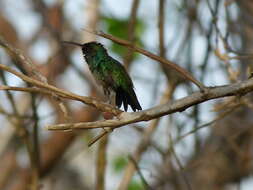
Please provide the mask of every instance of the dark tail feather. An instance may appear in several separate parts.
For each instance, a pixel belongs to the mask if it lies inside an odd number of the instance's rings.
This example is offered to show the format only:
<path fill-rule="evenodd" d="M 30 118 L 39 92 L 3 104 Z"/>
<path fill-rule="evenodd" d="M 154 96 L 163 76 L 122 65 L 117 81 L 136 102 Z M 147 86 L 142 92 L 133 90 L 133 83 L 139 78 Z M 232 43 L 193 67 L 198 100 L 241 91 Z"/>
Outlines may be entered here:
<path fill-rule="evenodd" d="M 127 111 L 128 107 L 128 105 L 130 105 L 133 111 L 139 110 L 143 110 L 142 109 L 139 103 L 135 93 L 133 89 L 130 89 L 129 92 L 126 91 L 119 87 L 116 91 L 116 104 L 119 108 L 120 106 L 121 108 L 122 102 L 124 106 L 124 110 Z"/>

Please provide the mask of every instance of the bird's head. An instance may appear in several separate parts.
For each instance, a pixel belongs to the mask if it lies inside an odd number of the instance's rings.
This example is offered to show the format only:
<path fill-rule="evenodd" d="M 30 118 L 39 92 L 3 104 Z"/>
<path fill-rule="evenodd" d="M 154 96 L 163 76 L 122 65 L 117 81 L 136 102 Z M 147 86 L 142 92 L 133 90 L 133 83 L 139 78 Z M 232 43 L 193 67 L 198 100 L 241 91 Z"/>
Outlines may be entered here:
<path fill-rule="evenodd" d="M 86 43 L 82 45 L 82 50 L 85 55 L 92 55 L 98 52 L 106 52 L 106 50 L 101 43 L 95 42 L 88 42 L 90 43 Z"/>
<path fill-rule="evenodd" d="M 94 41 L 82 44 L 74 42 L 64 41 L 62 42 L 65 43 L 78 46 L 82 48 L 82 51 L 84 55 L 93 55 L 97 53 L 97 52 L 101 52 L 101 53 L 105 52 L 106 54 L 106 49 L 104 48 L 102 44 Z"/>

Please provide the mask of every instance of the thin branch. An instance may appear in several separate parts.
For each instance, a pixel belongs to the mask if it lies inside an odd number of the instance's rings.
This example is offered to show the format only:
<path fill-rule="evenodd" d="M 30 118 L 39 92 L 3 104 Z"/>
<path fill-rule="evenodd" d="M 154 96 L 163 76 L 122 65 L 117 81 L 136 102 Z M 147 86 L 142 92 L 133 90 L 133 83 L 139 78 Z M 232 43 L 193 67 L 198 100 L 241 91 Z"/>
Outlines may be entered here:
<path fill-rule="evenodd" d="M 49 90 L 37 88 L 38 87 L 16 87 L 12 86 L 0 85 L 0 90 L 10 91 L 8 90 L 15 91 L 25 92 L 34 93 L 38 93 L 48 95 L 52 95 L 52 91 L 51 93 Z M 67 97 L 66 95 L 65 97 Z"/>
<path fill-rule="evenodd" d="M 6 95 L 9 100 L 13 110 L 13 111 L 16 116 L 20 115 L 18 113 L 18 110 L 16 106 L 14 97 L 13 96 L 9 91 L 5 91 Z M 0 71 L 1 80 L 3 81 L 3 84 L 7 86 L 8 84 L 5 76 L 3 71 Z"/>
<path fill-rule="evenodd" d="M 145 130 L 139 144 L 137 145 L 136 149 L 132 155 L 131 156 L 135 161 L 137 163 L 140 161 L 143 154 L 147 149 L 150 144 L 150 139 L 157 128 L 160 121 L 160 118 L 153 120 L 151 123 Z M 133 162 L 128 162 L 128 163 L 124 171 L 124 173 L 120 183 L 117 189 L 118 190 L 127 190 L 133 176 L 136 170 L 136 168 Z"/>
<path fill-rule="evenodd" d="M 5 110 L 4 109 L 0 104 L 0 114 L 4 115 L 4 116 L 8 117 L 10 123 L 14 124 L 13 119 L 13 118 L 22 119 L 31 119 L 32 117 L 28 115 L 17 115 L 14 113 L 10 113 Z"/>
<path fill-rule="evenodd" d="M 0 64 L 0 69 L 4 70 L 13 74 L 20 78 L 24 81 L 34 86 L 45 89 L 42 93 L 46 90 L 50 91 L 53 96 L 57 95 L 57 96 L 70 99 L 79 101 L 91 106 L 95 107 L 100 110 L 105 112 L 109 112 L 115 114 L 113 115 L 117 115 L 121 113 L 122 111 L 108 104 L 103 103 L 99 101 L 94 98 L 84 96 L 80 96 L 70 92 L 55 87 L 46 83 L 44 83 L 32 78 L 18 72 L 12 69 L 7 66 Z M 23 90 L 25 90 L 24 87 Z"/>
<path fill-rule="evenodd" d="M 5 41 L 3 37 L 1 35 L 0 38 L 0 46 L 3 47 L 10 56 L 12 58 L 16 61 L 18 62 L 26 68 L 25 74 L 27 71 L 30 76 L 36 76 L 36 78 L 45 83 L 47 83 L 47 79 L 41 74 L 33 63 L 21 53 L 21 51 L 13 47 Z"/>
<path fill-rule="evenodd" d="M 148 190 L 153 190 L 153 189 L 148 183 L 141 172 L 137 162 L 132 156 L 129 156 L 130 161 L 132 162 L 135 167 L 135 168 L 141 179 L 141 180 L 145 186 L 145 189 Z"/>
<path fill-rule="evenodd" d="M 88 143 L 88 147 L 90 147 L 100 139 L 107 135 L 108 133 L 112 132 L 112 129 L 111 128 L 107 129 L 104 129 L 103 127 L 103 131 L 98 135 L 94 138 Z"/>
<path fill-rule="evenodd" d="M 86 31 L 90 33 L 92 33 L 104 38 L 108 39 L 114 42 L 127 47 L 148 57 L 159 62 L 167 65 L 172 69 L 176 71 L 181 74 L 184 78 L 192 82 L 197 86 L 203 91 L 207 88 L 199 81 L 192 76 L 189 72 L 173 62 L 154 54 L 148 51 L 138 47 L 134 45 L 128 41 L 124 40 L 108 34 L 101 32 L 93 31 L 93 32 L 83 29 Z"/>
<path fill-rule="evenodd" d="M 130 43 L 135 44 L 136 37 L 135 32 L 136 34 L 135 28 L 136 30 L 137 13 L 139 7 L 140 1 L 141 0 L 134 0 L 132 3 L 131 12 L 128 25 L 128 29 L 127 38 Z M 128 68 L 132 60 L 133 60 L 134 54 L 133 50 L 129 49 L 128 50 L 125 55 L 123 61 L 126 68 Z"/>
<path fill-rule="evenodd" d="M 176 142 L 174 142 L 174 144 L 182 140 L 184 138 L 190 135 L 195 133 L 197 131 L 201 129 L 209 126 L 212 125 L 217 122 L 223 119 L 228 115 L 232 113 L 238 108 L 239 108 L 239 105 L 241 104 L 238 104 L 234 105 L 234 106 L 223 113 L 222 113 L 219 115 L 213 120 L 197 127 L 192 130 L 181 136 L 176 139 Z"/>
<path fill-rule="evenodd" d="M 176 162 L 178 165 L 180 169 L 180 173 L 181 173 L 186 185 L 187 189 L 192 190 L 191 184 L 190 183 L 184 172 L 185 169 L 184 168 L 180 160 L 175 151 L 174 146 L 172 139 L 171 133 L 170 135 L 169 133 L 170 148 L 170 150 L 176 161 Z"/>

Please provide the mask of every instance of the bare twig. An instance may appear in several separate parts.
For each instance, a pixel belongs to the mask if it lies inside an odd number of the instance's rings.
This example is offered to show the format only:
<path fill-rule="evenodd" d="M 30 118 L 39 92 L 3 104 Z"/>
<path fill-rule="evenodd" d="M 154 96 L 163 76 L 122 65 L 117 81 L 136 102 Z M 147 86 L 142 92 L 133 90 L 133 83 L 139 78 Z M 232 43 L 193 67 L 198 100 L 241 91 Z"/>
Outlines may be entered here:
<path fill-rule="evenodd" d="M 181 136 L 176 139 L 176 142 L 174 142 L 174 144 L 182 140 L 184 138 L 190 135 L 195 133 L 197 131 L 201 129 L 209 126 L 212 125 L 218 121 L 222 120 L 223 119 L 228 115 L 232 113 L 238 108 L 239 108 L 239 104 L 234 105 L 232 108 L 230 108 L 216 117 L 215 119 L 211 121 L 197 127 L 192 130 Z"/>
<path fill-rule="evenodd" d="M 107 129 L 103 128 L 103 131 L 89 142 L 88 145 L 89 148 L 91 146 L 98 141 L 100 139 L 107 135 L 109 135 L 107 134 L 113 131 L 113 129 L 111 128 Z"/>
<path fill-rule="evenodd" d="M 20 115 L 18 113 L 18 109 L 17 109 L 13 95 L 8 91 L 6 91 L 6 95 L 9 100 L 13 110 L 13 111 L 16 116 Z M 8 85 L 6 78 L 3 72 L 4 71 L 0 71 L 0 75 L 4 85 Z"/>
<path fill-rule="evenodd" d="M 181 74 L 184 78 L 192 82 L 197 86 L 203 91 L 207 88 L 201 83 L 201 82 L 196 79 L 187 71 L 181 67 L 171 61 L 168 60 L 152 53 L 148 51 L 138 47 L 127 41 L 116 37 L 102 32 L 92 31 L 94 32 L 88 31 L 84 29 L 86 31 L 90 33 L 92 33 L 102 37 L 113 41 L 114 42 L 127 47 L 148 57 L 161 63 L 166 64 L 174 70 Z"/>
<path fill-rule="evenodd" d="M 140 0 L 134 0 L 132 3 L 130 18 L 129 17 L 128 31 L 127 38 L 130 43 L 135 44 L 136 37 L 135 33 L 137 17 L 137 13 L 139 6 L 139 4 Z M 133 53 L 134 53 L 132 49 L 128 49 L 128 50 L 125 55 L 123 61 L 126 68 L 128 68 L 130 64 L 133 59 Z"/>
<path fill-rule="evenodd" d="M 148 190 L 153 190 L 153 189 L 148 183 L 141 172 L 137 162 L 132 156 L 129 156 L 130 161 L 132 162 L 136 169 L 141 179 L 141 180 L 145 186 L 145 189 Z"/>
<path fill-rule="evenodd" d="M 150 139 L 152 136 L 155 130 L 157 129 L 160 119 L 159 118 L 154 120 L 153 120 L 150 125 L 146 128 L 140 141 L 140 142 L 136 148 L 136 149 L 131 157 L 135 160 L 136 164 L 137 163 L 141 160 L 142 155 L 146 150 L 148 147 L 150 143 Z M 124 174 L 119 185 L 117 189 L 120 190 L 127 190 L 130 182 L 136 170 L 136 168 L 133 163 L 134 162 L 128 162 L 128 163 L 124 171 Z"/>
<path fill-rule="evenodd" d="M 20 78 L 24 81 L 34 86 L 44 89 L 43 91 L 42 89 L 42 93 L 47 92 L 44 90 L 47 90 L 51 92 L 51 95 L 57 95 L 60 97 L 66 98 L 79 101 L 97 108 L 98 109 L 105 112 L 109 112 L 115 114 L 113 115 L 117 115 L 122 112 L 122 111 L 108 104 L 103 103 L 93 98 L 84 96 L 80 96 L 70 92 L 55 87 L 46 83 L 41 82 L 37 80 L 22 74 L 4 65 L 0 64 L 0 69 L 7 71 L 15 75 Z M 23 91 L 26 89 L 24 88 L 21 90 Z M 36 90 L 32 89 L 35 91 L 36 91 L 38 92 L 37 88 Z M 29 91 L 32 90 L 30 87 Z"/>
<path fill-rule="evenodd" d="M 29 60 L 17 49 L 13 47 L 9 44 L 0 36 L 0 46 L 2 46 L 10 56 L 11 57 L 20 63 L 25 66 L 26 70 L 26 71 L 30 72 L 28 74 L 32 76 L 32 75 L 36 76 L 37 79 L 45 83 L 47 83 L 47 79 L 39 72 L 38 73 L 38 69 L 36 69 L 34 64 Z"/>
<path fill-rule="evenodd" d="M 174 146 L 172 139 L 171 133 L 170 135 L 169 133 L 170 148 L 170 150 L 176 161 L 176 162 L 178 165 L 180 169 L 180 172 L 185 182 L 186 186 L 188 190 L 192 190 L 191 184 L 190 183 L 184 172 L 186 172 L 183 170 L 185 170 L 180 160 L 175 151 Z"/>

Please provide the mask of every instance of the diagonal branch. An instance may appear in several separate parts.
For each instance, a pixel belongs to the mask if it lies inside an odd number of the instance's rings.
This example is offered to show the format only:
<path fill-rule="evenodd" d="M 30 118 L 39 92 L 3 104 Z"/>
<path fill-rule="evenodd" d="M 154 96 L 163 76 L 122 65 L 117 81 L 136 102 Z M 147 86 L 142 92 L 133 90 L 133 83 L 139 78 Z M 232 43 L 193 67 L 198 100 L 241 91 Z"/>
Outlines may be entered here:
<path fill-rule="evenodd" d="M 29 59 L 22 54 L 21 51 L 13 47 L 5 41 L 3 37 L 1 35 L 0 37 L 0 45 L 3 49 L 7 50 L 6 51 L 10 56 L 13 59 L 17 62 L 19 62 L 25 69 L 26 67 L 26 71 L 23 72 L 26 73 L 28 72 L 29 77 L 30 76 L 36 76 L 37 79 L 45 83 L 47 83 L 47 79 L 40 73 L 36 67 L 36 65 L 32 63 Z M 22 70 L 20 67 L 19 68 Z"/>
<path fill-rule="evenodd" d="M 125 125 L 142 121 L 147 121 L 163 116 L 177 112 L 181 112 L 190 107 L 209 100 L 224 97 L 230 96 L 234 96 L 238 95 L 239 96 L 244 95 L 252 91 L 253 91 L 253 78 L 245 81 L 223 86 L 211 87 L 207 88 L 204 93 L 200 91 L 192 94 L 183 98 L 177 100 L 171 101 L 165 104 L 151 108 L 147 110 L 138 112 L 130 113 L 124 112 L 115 119 L 91 122 L 69 123 L 53 125 L 46 126 L 50 130 L 59 130 L 80 129 L 86 129 L 105 128 L 107 127 L 112 129 L 121 127 Z"/>
<path fill-rule="evenodd" d="M 192 82 L 197 86 L 203 91 L 207 88 L 199 81 L 192 76 L 189 72 L 178 65 L 160 56 L 154 54 L 148 51 L 138 47 L 134 45 L 130 42 L 102 32 L 92 31 L 92 32 L 85 29 L 84 30 L 86 31 L 110 40 L 114 42 L 127 47 L 148 57 L 154 60 L 167 65 L 172 69 L 176 71 L 181 74 L 184 78 Z"/>
<path fill-rule="evenodd" d="M 108 104 L 100 102 L 94 98 L 83 96 L 77 95 L 73 93 L 69 92 L 65 90 L 60 89 L 48 84 L 37 80 L 27 76 L 14 70 L 9 67 L 2 64 L 0 64 L 0 69 L 11 73 L 18 77 L 24 81 L 32 85 L 37 87 L 42 88 L 41 93 L 50 93 L 46 91 L 50 91 L 52 96 L 56 95 L 63 98 L 66 98 L 79 101 L 91 106 L 95 107 L 100 110 L 105 112 L 109 112 L 115 114 L 113 115 L 117 115 L 121 113 L 122 111 Z M 21 91 L 26 91 L 26 90 L 30 92 L 32 91 L 36 92 L 40 91 L 40 90 L 33 88 L 21 88 Z M 18 89 L 18 87 L 15 88 Z M 2 89 L 4 88 L 3 86 Z"/>

